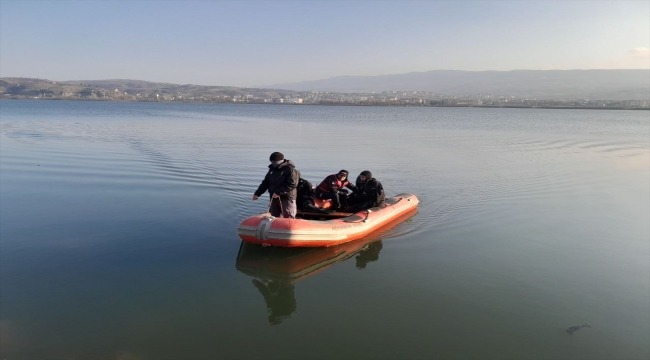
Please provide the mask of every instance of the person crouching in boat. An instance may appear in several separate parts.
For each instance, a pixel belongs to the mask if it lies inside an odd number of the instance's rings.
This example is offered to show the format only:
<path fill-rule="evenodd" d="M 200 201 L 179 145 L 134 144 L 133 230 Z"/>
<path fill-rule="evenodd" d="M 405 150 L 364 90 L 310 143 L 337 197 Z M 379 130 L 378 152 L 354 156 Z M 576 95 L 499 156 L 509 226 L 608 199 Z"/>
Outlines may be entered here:
<path fill-rule="evenodd" d="M 341 196 L 347 196 L 347 192 L 343 190 L 344 187 L 354 191 L 356 187 L 347 180 L 347 177 L 349 173 L 347 170 L 340 170 L 337 174 L 333 174 L 326 177 L 318 186 L 315 191 L 315 196 L 320 199 L 328 199 L 332 200 L 334 210 L 335 209 L 340 209 L 342 205 L 340 199 Z"/>
<path fill-rule="evenodd" d="M 295 218 L 296 212 L 297 185 L 301 174 L 296 170 L 293 161 L 284 159 L 284 154 L 277 152 L 273 152 L 270 157 L 271 164 L 269 165 L 269 169 L 264 179 L 254 194 L 252 200 L 257 200 L 267 189 L 271 197 L 269 211 L 272 217 Z"/>
<path fill-rule="evenodd" d="M 306 179 L 300 178 L 298 183 L 297 190 L 297 208 L 299 211 L 325 214 L 329 212 L 328 211 L 316 206 L 314 200 L 315 195 L 313 185 L 308 181 Z"/>
<path fill-rule="evenodd" d="M 373 178 L 372 173 L 364 169 L 356 179 L 356 189 L 348 199 L 348 206 L 347 210 L 351 212 L 355 212 L 366 209 L 383 205 L 385 201 L 385 193 L 382 184 L 377 179 Z"/>

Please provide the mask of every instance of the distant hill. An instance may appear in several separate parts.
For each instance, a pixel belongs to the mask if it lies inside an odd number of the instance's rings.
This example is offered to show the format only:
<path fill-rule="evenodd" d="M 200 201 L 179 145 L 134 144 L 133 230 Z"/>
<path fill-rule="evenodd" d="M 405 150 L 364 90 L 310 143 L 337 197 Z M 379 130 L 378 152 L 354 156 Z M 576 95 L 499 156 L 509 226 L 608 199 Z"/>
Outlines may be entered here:
<path fill-rule="evenodd" d="M 389 75 L 371 76 L 341 76 L 320 80 L 269 85 L 269 87 L 300 91 L 322 91 L 345 92 L 422 91 L 433 92 L 443 95 L 465 95 L 488 94 L 495 96 L 511 96 L 544 99 L 577 99 L 581 98 L 622 100 L 627 99 L 636 99 L 645 100 L 650 99 L 650 70 L 641 69 L 637 70 L 525 70 L 503 71 L 470 71 L 440 70 Z"/>
<path fill-rule="evenodd" d="M 183 85 L 167 83 L 160 83 L 138 80 L 119 80 L 97 80 L 67 81 L 63 83 L 81 83 L 90 85 L 96 87 L 111 90 L 117 89 L 122 92 L 127 92 L 131 93 L 140 92 L 152 92 L 157 91 L 160 93 L 176 93 L 180 92 L 189 96 L 192 95 L 199 96 L 203 94 L 222 94 L 231 96 L 240 95 L 253 95 L 261 97 L 279 97 L 296 92 L 289 90 L 280 90 L 253 88 L 236 87 L 226 86 L 207 86 L 187 84 Z"/>
<path fill-rule="evenodd" d="M 74 97 L 97 99 L 130 99 L 134 96 L 141 100 L 154 99 L 158 96 L 168 98 L 173 97 L 177 99 L 208 100 L 213 101 L 220 98 L 226 102 L 228 98 L 252 96 L 258 98 L 280 98 L 294 93 L 296 91 L 267 89 L 216 86 L 182 85 L 166 83 L 159 83 L 137 80 L 89 80 L 67 81 L 53 81 L 45 79 L 25 78 L 0 78 L 0 94 L 24 97 L 46 97 L 67 98 Z"/>

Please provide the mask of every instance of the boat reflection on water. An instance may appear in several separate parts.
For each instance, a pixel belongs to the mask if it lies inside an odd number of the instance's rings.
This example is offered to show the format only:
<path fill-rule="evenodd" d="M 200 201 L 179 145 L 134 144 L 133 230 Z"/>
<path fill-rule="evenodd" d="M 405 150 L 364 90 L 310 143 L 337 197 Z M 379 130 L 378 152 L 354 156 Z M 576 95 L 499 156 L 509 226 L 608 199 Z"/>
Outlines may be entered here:
<path fill-rule="evenodd" d="M 350 259 L 354 257 L 357 269 L 365 269 L 369 263 L 377 261 L 383 246 L 382 241 L 382 234 L 394 226 L 417 214 L 417 208 L 407 213 L 366 237 L 362 239 L 335 246 L 322 248 L 301 248 L 267 247 L 242 241 L 236 263 L 236 268 L 243 273 L 254 278 L 252 282 L 264 298 L 269 314 L 268 320 L 271 325 L 279 324 L 296 310 L 295 287 L 296 283 L 325 270 L 337 263 Z"/>

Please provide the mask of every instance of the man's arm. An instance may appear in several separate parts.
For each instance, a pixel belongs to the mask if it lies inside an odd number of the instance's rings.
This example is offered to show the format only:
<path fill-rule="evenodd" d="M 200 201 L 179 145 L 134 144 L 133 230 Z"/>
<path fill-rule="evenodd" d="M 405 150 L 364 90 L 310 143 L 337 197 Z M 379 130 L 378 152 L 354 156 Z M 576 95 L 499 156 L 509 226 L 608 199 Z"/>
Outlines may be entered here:
<path fill-rule="evenodd" d="M 346 180 L 346 184 L 344 186 L 353 191 L 354 193 L 357 189 L 357 187 L 353 184 L 350 182 Z"/>
<path fill-rule="evenodd" d="M 268 187 L 269 180 L 268 179 L 269 175 L 267 172 L 267 174 L 257 189 L 254 194 L 254 200 L 268 190 L 269 185 Z"/>
<path fill-rule="evenodd" d="M 384 190 L 382 185 L 378 180 L 376 185 L 375 192 L 375 205 L 379 205 L 381 203 L 385 201 L 385 197 Z"/>

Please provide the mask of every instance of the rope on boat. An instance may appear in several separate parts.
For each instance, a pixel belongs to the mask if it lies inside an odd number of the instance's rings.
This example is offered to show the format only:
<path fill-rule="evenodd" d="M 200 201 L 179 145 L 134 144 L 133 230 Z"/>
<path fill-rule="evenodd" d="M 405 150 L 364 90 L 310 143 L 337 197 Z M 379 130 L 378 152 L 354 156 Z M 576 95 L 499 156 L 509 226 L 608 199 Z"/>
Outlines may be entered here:
<path fill-rule="evenodd" d="M 272 203 L 275 198 L 271 197 L 271 199 L 269 203 L 269 207 L 268 207 L 266 212 L 268 213 L 270 212 L 270 208 L 272 204 Z M 283 208 L 282 203 L 280 197 L 277 198 L 280 205 L 281 213 L 282 215 L 283 213 Z"/>
<path fill-rule="evenodd" d="M 370 209 L 367 209 L 365 218 L 357 221 L 344 221 L 347 223 L 353 223 L 366 222 L 368 218 L 371 211 Z"/>

